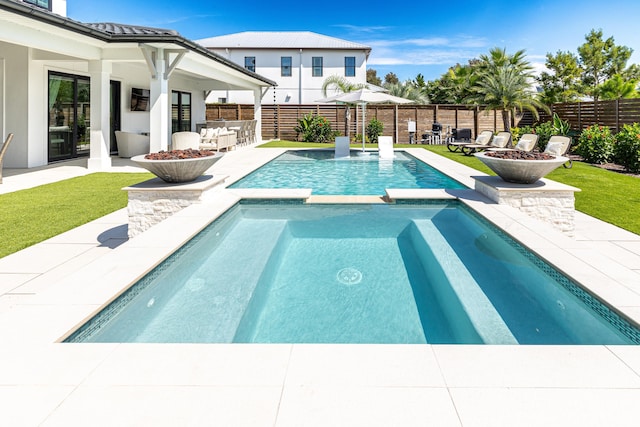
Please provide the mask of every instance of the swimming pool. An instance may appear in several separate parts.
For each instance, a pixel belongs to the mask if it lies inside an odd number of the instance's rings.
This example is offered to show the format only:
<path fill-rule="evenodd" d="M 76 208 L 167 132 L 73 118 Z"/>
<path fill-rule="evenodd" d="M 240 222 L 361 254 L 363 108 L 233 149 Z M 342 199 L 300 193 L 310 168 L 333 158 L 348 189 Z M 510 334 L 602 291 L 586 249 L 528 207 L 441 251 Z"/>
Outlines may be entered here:
<path fill-rule="evenodd" d="M 236 342 L 502 344 L 640 344 L 640 331 L 571 281 L 458 202 L 436 201 L 427 203 L 387 205 L 314 205 L 274 202 L 238 204 L 70 336 L 66 342 Z"/>
<path fill-rule="evenodd" d="M 334 150 L 290 150 L 228 187 L 230 188 L 311 188 L 314 195 L 385 195 L 385 188 L 436 188 L 457 189 L 466 187 L 411 155 L 401 151 L 395 151 L 395 159 L 380 159 L 376 153 L 369 153 L 365 157 L 353 152 L 350 158 L 334 159 Z"/>

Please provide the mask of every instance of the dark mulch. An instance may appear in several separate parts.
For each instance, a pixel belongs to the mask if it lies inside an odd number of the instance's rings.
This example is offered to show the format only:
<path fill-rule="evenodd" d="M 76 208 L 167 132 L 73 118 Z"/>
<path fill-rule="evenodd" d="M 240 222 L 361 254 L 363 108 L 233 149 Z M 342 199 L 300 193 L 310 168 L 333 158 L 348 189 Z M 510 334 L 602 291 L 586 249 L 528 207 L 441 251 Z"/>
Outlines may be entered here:
<path fill-rule="evenodd" d="M 633 177 L 640 178 L 640 173 L 634 173 L 627 170 L 621 165 L 614 163 L 605 163 L 603 164 L 593 164 L 593 166 L 601 168 L 609 171 L 618 173 Z M 568 157 L 575 162 L 576 161 L 583 161 L 583 158 L 581 156 L 574 154 L 570 154 Z"/>
<path fill-rule="evenodd" d="M 171 160 L 186 159 L 206 157 L 214 155 L 215 153 L 211 151 L 206 150 L 202 150 L 186 149 L 187 150 L 182 150 L 160 151 L 156 153 L 152 153 L 145 155 L 145 159 L 154 160 Z"/>

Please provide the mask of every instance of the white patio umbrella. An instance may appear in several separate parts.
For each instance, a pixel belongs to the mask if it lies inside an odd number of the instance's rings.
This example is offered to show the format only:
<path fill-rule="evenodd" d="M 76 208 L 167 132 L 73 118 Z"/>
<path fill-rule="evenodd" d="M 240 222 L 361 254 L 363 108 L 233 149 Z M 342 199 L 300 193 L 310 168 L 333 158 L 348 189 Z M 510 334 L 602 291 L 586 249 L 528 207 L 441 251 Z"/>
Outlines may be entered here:
<path fill-rule="evenodd" d="M 382 92 L 378 92 L 365 88 L 353 91 L 339 94 L 326 98 L 315 101 L 318 102 L 326 103 L 331 102 L 338 102 L 356 104 L 361 104 L 362 108 L 362 151 L 365 152 L 365 146 L 366 122 L 365 118 L 366 104 L 371 103 L 391 103 L 400 104 L 411 103 L 415 101 L 395 96 Z"/>

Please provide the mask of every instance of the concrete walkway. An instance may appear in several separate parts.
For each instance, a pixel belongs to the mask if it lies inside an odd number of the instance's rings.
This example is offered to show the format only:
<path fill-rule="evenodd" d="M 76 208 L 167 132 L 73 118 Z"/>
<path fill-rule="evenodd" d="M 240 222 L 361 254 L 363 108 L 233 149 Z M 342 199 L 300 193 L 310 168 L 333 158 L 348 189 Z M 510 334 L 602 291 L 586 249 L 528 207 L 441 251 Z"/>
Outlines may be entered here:
<path fill-rule="evenodd" d="M 63 344 L 58 341 L 239 199 L 234 191 L 222 188 L 215 200 L 185 209 L 133 239 L 127 239 L 127 215 L 124 209 L 0 260 L 0 426 L 175 426 L 179 425 L 280 426 L 542 426 L 637 426 L 640 397 L 640 346 L 343 345 L 271 344 Z M 635 319 L 640 319 L 640 237 L 579 213 L 575 238 L 569 238 L 510 207 L 493 204 L 472 190 L 461 190 L 456 196 L 560 269 Z M 230 152 L 208 172 L 227 175 L 229 183 L 283 151 L 276 149 L 249 149 Z M 23 188 L 87 173 L 79 164 L 6 175 L 1 188 Z M 421 150 L 415 155 L 466 181 L 478 172 Z M 130 170 L 131 165 L 114 165 L 114 170 Z"/>

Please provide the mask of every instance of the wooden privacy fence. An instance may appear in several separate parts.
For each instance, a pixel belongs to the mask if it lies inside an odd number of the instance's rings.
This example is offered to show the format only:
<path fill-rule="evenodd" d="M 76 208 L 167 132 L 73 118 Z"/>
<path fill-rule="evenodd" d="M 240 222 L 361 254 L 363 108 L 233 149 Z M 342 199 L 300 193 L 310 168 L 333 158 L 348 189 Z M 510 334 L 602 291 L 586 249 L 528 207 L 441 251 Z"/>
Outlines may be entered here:
<path fill-rule="evenodd" d="M 504 131 L 500 111 L 485 111 L 476 106 L 458 105 L 409 105 L 367 104 L 365 112 L 365 123 L 375 118 L 383 123 L 383 135 L 392 135 L 397 143 L 409 143 L 410 139 L 408 124 L 410 120 L 416 122 L 416 140 L 420 141 L 422 134 L 431 131 L 433 123 L 437 121 L 442 125 L 443 133 L 455 128 L 471 128 L 473 137 L 482 130 Z M 311 104 L 307 105 L 262 105 L 262 135 L 265 140 L 271 139 L 296 140 L 295 128 L 298 124 L 298 120 L 311 113 L 323 116 L 329 121 L 333 129 L 343 135 L 347 133 L 345 117 L 347 109 L 345 105 L 323 104 Z M 207 104 L 206 120 L 214 120 L 222 118 L 228 120 L 253 120 L 254 106 L 249 104 Z M 352 106 L 350 110 L 349 133 L 352 137 L 362 132 L 362 106 Z"/>
<path fill-rule="evenodd" d="M 430 131 L 435 120 L 440 123 L 445 134 L 449 129 L 460 128 L 471 128 L 473 137 L 483 130 L 503 131 L 501 112 L 495 110 L 487 111 L 477 106 L 441 104 L 413 105 L 367 104 L 365 118 L 367 124 L 373 117 L 383 123 L 383 135 L 392 135 L 397 143 L 409 143 L 410 137 L 407 124 L 410 120 L 416 122 L 416 140 L 420 141 L 422 134 Z M 554 113 L 571 124 L 571 129 L 578 132 L 593 124 L 608 126 L 616 134 L 624 124 L 640 123 L 640 99 L 620 100 L 553 104 L 550 114 L 540 112 L 540 122 L 551 120 Z M 309 113 L 315 113 L 328 119 L 333 129 L 343 135 L 347 133 L 345 118 L 347 106 L 330 104 L 311 104 L 307 105 L 262 105 L 262 134 L 264 139 L 273 139 L 296 140 L 295 128 L 300 118 Z M 228 120 L 253 120 L 254 106 L 250 104 L 207 104 L 206 120 L 215 120 L 221 118 Z M 362 110 L 360 106 L 352 106 L 349 124 L 349 133 L 352 137 L 362 132 Z M 533 116 L 528 112 L 515 118 L 515 126 L 533 125 Z"/>
<path fill-rule="evenodd" d="M 620 100 L 612 100 L 593 102 L 559 103 L 552 105 L 551 112 L 558 114 L 559 117 L 569 122 L 572 130 L 579 132 L 593 124 L 597 124 L 609 127 L 615 133 L 621 130 L 624 124 L 640 123 L 640 99 L 622 99 Z M 550 120 L 551 116 L 541 113 L 540 121 L 545 121 Z"/>

